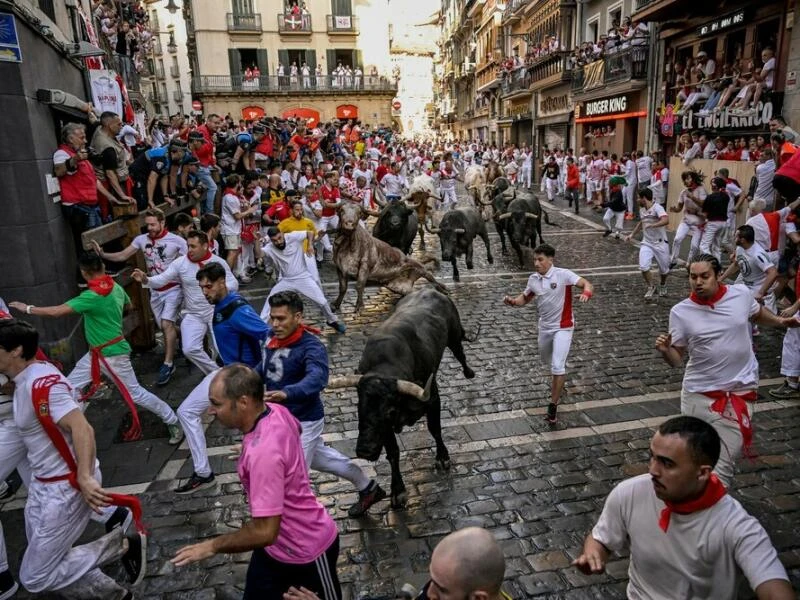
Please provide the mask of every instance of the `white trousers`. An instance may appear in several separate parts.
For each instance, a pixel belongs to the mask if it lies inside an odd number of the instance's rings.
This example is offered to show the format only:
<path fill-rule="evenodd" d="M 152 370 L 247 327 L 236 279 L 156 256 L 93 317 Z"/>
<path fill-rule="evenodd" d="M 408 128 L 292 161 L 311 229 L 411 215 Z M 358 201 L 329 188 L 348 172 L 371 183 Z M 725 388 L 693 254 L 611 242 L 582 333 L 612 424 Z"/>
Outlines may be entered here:
<path fill-rule="evenodd" d="M 316 421 L 301 422 L 302 431 L 301 438 L 307 467 L 317 471 L 334 474 L 353 483 L 357 491 L 362 491 L 368 487 L 370 480 L 355 462 L 335 449 L 325 445 L 322 438 L 322 433 L 324 426 L 324 418 Z"/>
<path fill-rule="evenodd" d="M 661 275 L 666 275 L 670 270 L 670 256 L 668 243 L 666 241 L 656 244 L 642 243 L 639 252 L 639 266 L 641 271 L 646 272 L 650 271 L 653 259 L 657 264 Z"/>
<path fill-rule="evenodd" d="M 550 367 L 552 375 L 564 375 L 567 357 L 570 349 L 573 332 L 573 329 L 543 330 L 540 329 L 538 337 L 538 346 L 541 362 L 546 367 Z"/>
<path fill-rule="evenodd" d="M 273 286 L 265 303 L 260 316 L 263 321 L 268 322 L 270 313 L 269 298 L 278 292 L 291 290 L 303 295 L 316 304 L 323 313 L 327 323 L 337 322 L 338 318 L 331 308 L 325 296 L 321 287 L 311 274 L 307 274 L 300 277 L 294 277 L 290 279 L 282 278 Z"/>
<path fill-rule="evenodd" d="M 713 401 L 709 398 L 701 394 L 681 391 L 681 414 L 689 416 L 694 416 L 712 425 L 719 435 L 721 440 L 721 447 L 720 456 L 715 467 L 714 471 L 725 486 L 730 487 L 734 476 L 735 462 L 743 455 L 743 440 L 736 416 L 729 402 L 723 415 L 709 410 Z M 752 410 L 749 408 L 751 424 L 753 417 Z"/>
<path fill-rule="evenodd" d="M 785 376 L 790 377 L 796 377 L 800 376 L 800 329 L 796 328 L 791 328 L 786 331 L 783 342 L 780 373 Z"/>
<path fill-rule="evenodd" d="M 627 207 L 629 213 L 634 213 L 634 207 L 635 197 L 634 193 L 637 188 L 636 183 L 632 183 L 623 187 L 622 191 Z"/>
<path fill-rule="evenodd" d="M 114 373 L 128 390 L 135 404 L 144 408 L 157 415 L 165 424 L 175 424 L 178 420 L 174 410 L 162 400 L 144 388 L 138 381 L 132 366 L 129 354 L 110 357 L 106 357 L 105 360 Z M 78 362 L 67 378 L 72 385 L 79 391 L 91 383 L 91 354 L 87 352 Z M 101 372 L 113 380 L 111 373 L 107 367 L 101 363 Z"/>
<path fill-rule="evenodd" d="M 320 217 L 318 231 L 325 231 L 329 229 L 337 229 L 339 222 L 339 218 L 337 214 L 332 216 L 326 216 Z M 321 237 L 321 242 L 325 251 L 333 251 L 333 246 L 330 237 L 328 234 Z"/>
<path fill-rule="evenodd" d="M 529 188 L 531 187 L 532 169 L 530 166 L 524 166 L 521 168 L 521 172 L 519 180 L 523 185 L 524 187 Z"/>
<path fill-rule="evenodd" d="M 150 295 L 150 303 L 156 325 L 160 328 L 162 320 L 165 320 L 177 323 L 183 296 L 180 286 L 177 286 L 162 292 L 151 290 Z"/>
<path fill-rule="evenodd" d="M 445 210 L 449 210 L 453 208 L 457 205 L 457 197 L 455 188 L 448 188 L 442 187 L 441 191 L 442 195 L 442 205 Z"/>
<path fill-rule="evenodd" d="M 616 212 L 609 208 L 607 208 L 603 217 L 603 222 L 605 225 L 607 230 L 618 232 L 622 232 L 624 229 L 624 221 L 625 211 L 620 211 Z M 614 223 L 612 227 L 612 219 Z"/>
<path fill-rule="evenodd" d="M 16 468 L 25 486 L 29 486 L 31 475 L 31 471 L 30 464 L 27 458 L 27 449 L 11 416 L 0 420 L 0 481 L 4 481 Z"/>
<path fill-rule="evenodd" d="M 209 392 L 211 381 L 220 369 L 219 368 L 205 376 L 198 385 L 194 388 L 177 409 L 177 415 L 185 435 L 185 438 L 191 454 L 195 473 L 202 477 L 208 477 L 212 472 L 208 458 L 206 440 L 202 420 L 202 416 L 208 409 L 210 405 L 209 398 Z"/>
<path fill-rule="evenodd" d="M 217 369 L 218 365 L 214 362 L 205 350 L 203 346 L 206 335 L 209 333 L 213 334 L 210 321 L 205 320 L 196 314 L 184 312 L 180 325 L 182 350 L 185 357 L 198 367 L 202 373 L 207 374 Z"/>
<path fill-rule="evenodd" d="M 7 571 L 9 569 L 7 557 L 7 553 L 4 536 L 2 525 L 2 522 L 0 522 L 0 573 Z"/>
<path fill-rule="evenodd" d="M 548 200 L 552 202 L 558 192 L 558 180 L 556 179 L 545 178 L 545 188 L 547 195 Z"/>
<path fill-rule="evenodd" d="M 707 221 L 704 226 L 702 236 L 700 242 L 700 252 L 706 254 L 710 254 L 714 256 L 719 260 L 721 257 L 721 244 L 728 224 L 724 221 Z"/>
<path fill-rule="evenodd" d="M 695 225 L 690 225 L 683 221 L 681 221 L 676 231 L 673 242 L 670 260 L 674 263 L 679 256 L 682 243 L 687 235 L 691 235 L 691 240 L 690 249 L 687 258 L 687 263 L 691 263 L 694 257 L 698 253 L 703 232 L 699 226 Z"/>
<path fill-rule="evenodd" d="M 72 488 L 68 482 L 42 483 L 34 479 L 31 483 L 24 512 L 26 532 L 28 544 L 21 563 L 19 576 L 20 582 L 29 592 L 36 594 L 52 590 L 65 598 L 85 600 L 93 599 L 102 600 L 120 597 L 125 590 L 102 572 L 98 567 L 118 559 L 123 553 L 123 528 L 118 528 L 94 541 L 80 546 L 73 546 L 83 533 L 90 519 L 92 510 L 83 498 L 80 492 Z M 100 481 L 101 477 L 98 469 L 94 475 Z"/>

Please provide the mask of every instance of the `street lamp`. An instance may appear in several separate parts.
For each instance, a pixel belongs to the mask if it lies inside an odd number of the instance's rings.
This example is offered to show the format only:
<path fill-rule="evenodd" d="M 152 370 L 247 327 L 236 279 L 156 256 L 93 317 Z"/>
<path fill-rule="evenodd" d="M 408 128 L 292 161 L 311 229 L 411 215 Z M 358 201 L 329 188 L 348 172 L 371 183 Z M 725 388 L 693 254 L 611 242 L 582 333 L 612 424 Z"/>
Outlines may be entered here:
<path fill-rule="evenodd" d="M 179 9 L 179 7 L 175 2 L 175 0 L 168 0 L 167 6 L 165 7 L 169 12 L 169 13 L 174 15 Z"/>

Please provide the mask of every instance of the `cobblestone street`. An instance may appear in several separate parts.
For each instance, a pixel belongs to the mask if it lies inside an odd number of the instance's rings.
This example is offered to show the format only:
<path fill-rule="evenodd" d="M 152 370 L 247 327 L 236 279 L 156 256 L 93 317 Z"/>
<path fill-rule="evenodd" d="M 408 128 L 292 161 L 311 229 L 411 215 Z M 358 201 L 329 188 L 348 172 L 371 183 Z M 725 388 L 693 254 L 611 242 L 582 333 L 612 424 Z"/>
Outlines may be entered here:
<path fill-rule="evenodd" d="M 682 369 L 669 369 L 654 349 L 655 335 L 666 330 L 670 308 L 689 293 L 685 270 L 676 269 L 668 280 L 669 296 L 646 305 L 636 246 L 601 236 L 602 227 L 586 208 L 576 218 L 561 199 L 548 211 L 558 227 L 543 225 L 544 239 L 557 249 L 555 264 L 574 270 L 596 286 L 592 301 L 575 306 L 576 331 L 567 368 L 567 388 L 557 428 L 550 428 L 543 418 L 549 398 L 549 376 L 539 365 L 535 306 L 515 310 L 502 304 L 503 295 L 522 291 L 532 267 L 530 254 L 524 271 L 517 268 L 515 256 L 501 256 L 499 240 L 490 223 L 495 264 L 488 266 L 483 244 L 475 244 L 475 270 L 462 269 L 461 283 L 453 283 L 450 264 L 441 264 L 436 275 L 449 289 L 470 335 L 480 327 L 478 340 L 465 345 L 467 358 L 477 377 L 466 381 L 456 360 L 446 351 L 438 379 L 443 405 L 443 434 L 453 462 L 450 472 L 435 471 L 432 440 L 423 421 L 400 434 L 401 465 L 410 498 L 405 511 L 390 510 L 388 499 L 373 507 L 364 519 L 349 519 L 347 509 L 357 496 L 348 482 L 312 472 L 317 494 L 337 521 L 341 537 L 339 572 L 347 598 L 392 595 L 405 583 L 424 584 L 431 551 L 443 535 L 469 524 L 489 528 L 500 541 L 507 559 L 507 590 L 514 598 L 625 598 L 627 558 L 616 557 L 602 576 L 586 577 L 570 566 L 612 487 L 620 480 L 646 471 L 650 436 L 664 417 L 678 413 Z M 249 554 L 220 556 L 189 568 L 174 569 L 168 560 L 181 545 L 237 527 L 249 515 L 228 449 L 238 436 L 211 422 L 207 434 L 217 485 L 190 496 L 176 496 L 171 490 L 193 471 L 185 443 L 176 449 L 166 444 L 166 429 L 151 414 L 142 414 L 146 440 L 122 444 L 123 406 L 116 394 L 112 402 L 94 402 L 87 414 L 98 435 L 98 451 L 106 487 L 140 494 L 150 537 L 148 576 L 135 593 L 146 600 L 223 600 L 241 597 Z M 797 589 L 800 581 L 800 401 L 772 401 L 765 391 L 778 384 L 782 333 L 764 329 L 756 341 L 762 376 L 760 401 L 755 405 L 755 460 L 740 463 L 732 492 L 766 527 Z M 396 297 L 385 289 L 369 288 L 363 315 L 353 315 L 355 296 L 352 284 L 341 311 L 348 328 L 345 336 L 324 330 L 333 376 L 352 373 L 360 358 L 366 336 L 390 313 Z M 351 456 L 357 435 L 356 392 L 352 389 L 326 393 L 326 441 Z M 135 358 L 143 382 L 176 408 L 201 377 L 181 361 L 176 378 L 165 388 L 153 388 L 160 357 L 156 351 Z M 17 573 L 24 544 L 23 491 L 0 509 L 13 572 Z M 259 311 L 267 294 L 267 282 L 262 274 L 243 290 Z M 362 463 L 388 490 L 389 466 L 383 456 L 377 463 Z M 335 273 L 328 263 L 321 273 L 328 298 L 335 296 Z M 316 309 L 310 309 L 307 320 L 316 325 L 325 324 Z"/>

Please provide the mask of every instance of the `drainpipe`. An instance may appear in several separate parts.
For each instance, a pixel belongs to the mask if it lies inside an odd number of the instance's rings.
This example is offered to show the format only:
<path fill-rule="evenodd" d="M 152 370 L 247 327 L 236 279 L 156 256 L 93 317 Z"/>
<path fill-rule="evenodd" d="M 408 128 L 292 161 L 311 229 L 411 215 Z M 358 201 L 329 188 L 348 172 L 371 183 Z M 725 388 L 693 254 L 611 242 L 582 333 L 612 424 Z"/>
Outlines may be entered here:
<path fill-rule="evenodd" d="M 651 54 L 648 69 L 647 81 L 653 83 L 647 87 L 647 111 L 646 124 L 645 153 L 649 153 L 654 149 L 659 149 L 658 135 L 655 131 L 654 126 L 657 121 L 657 111 L 661 86 L 661 78 L 663 71 L 664 49 L 664 41 L 658 39 L 660 24 L 651 22 L 650 41 L 650 48 L 654 48 L 655 41 L 655 52 Z"/>

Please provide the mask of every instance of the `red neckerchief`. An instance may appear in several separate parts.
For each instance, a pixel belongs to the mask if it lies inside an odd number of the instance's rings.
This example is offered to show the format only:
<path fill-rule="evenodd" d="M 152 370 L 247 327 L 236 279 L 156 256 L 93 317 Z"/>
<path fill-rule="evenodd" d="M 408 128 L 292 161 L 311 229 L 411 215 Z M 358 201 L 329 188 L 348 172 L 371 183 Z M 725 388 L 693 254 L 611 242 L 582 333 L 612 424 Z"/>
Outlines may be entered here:
<path fill-rule="evenodd" d="M 710 477 L 709 482 L 701 496 L 695 500 L 679 503 L 673 503 L 669 501 L 665 501 L 666 506 L 661 512 L 659 520 L 659 527 L 666 533 L 669 526 L 671 514 L 674 513 L 683 515 L 701 511 L 710 508 L 726 495 L 727 491 L 725 487 L 719 480 L 716 475 L 712 473 Z"/>
<path fill-rule="evenodd" d="M 88 289 L 102 296 L 108 296 L 114 288 L 114 280 L 108 275 L 102 275 L 87 282 Z"/>
<path fill-rule="evenodd" d="M 280 339 L 275 336 L 271 337 L 267 344 L 267 349 L 275 349 L 282 348 L 293 345 L 301 338 L 305 331 L 307 331 L 315 335 L 320 335 L 321 331 L 317 329 L 301 323 L 294 332 L 284 339 Z"/>
<path fill-rule="evenodd" d="M 714 309 L 714 305 L 724 296 L 727 291 L 727 287 L 723 284 L 719 284 L 719 289 L 715 295 L 708 299 L 703 299 L 697 296 L 695 292 L 691 293 L 689 298 L 696 304 L 709 306 L 712 309 Z"/>
<path fill-rule="evenodd" d="M 205 266 L 205 262 L 211 259 L 213 255 L 211 251 L 208 249 L 206 255 L 197 260 L 192 259 L 190 255 L 187 254 L 187 256 L 192 263 L 198 264 L 201 269 Z"/>
<path fill-rule="evenodd" d="M 163 228 L 161 232 L 156 236 L 155 237 L 149 234 L 148 235 L 149 239 L 153 241 L 164 238 L 170 232 L 166 229 L 168 228 Z"/>

